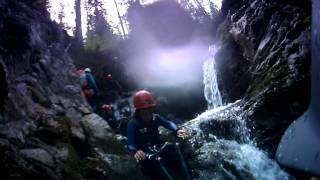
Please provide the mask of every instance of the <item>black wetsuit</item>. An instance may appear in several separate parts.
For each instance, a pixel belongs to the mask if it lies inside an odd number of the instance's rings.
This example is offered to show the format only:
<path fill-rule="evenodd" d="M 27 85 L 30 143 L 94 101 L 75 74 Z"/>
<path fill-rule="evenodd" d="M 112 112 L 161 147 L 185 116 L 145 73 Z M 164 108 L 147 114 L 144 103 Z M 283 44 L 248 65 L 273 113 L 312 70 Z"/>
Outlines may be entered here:
<path fill-rule="evenodd" d="M 143 122 L 139 117 L 136 112 L 134 117 L 128 124 L 127 129 L 128 143 L 128 147 L 132 154 L 135 154 L 138 150 L 142 150 L 144 152 L 148 154 L 152 154 L 156 153 L 151 149 L 157 149 L 157 158 L 146 158 L 139 161 L 141 168 L 142 172 L 153 179 L 175 179 L 180 177 L 184 180 L 188 180 L 192 178 L 191 177 L 183 156 L 180 149 L 179 144 L 175 143 L 167 143 L 163 146 L 158 129 L 159 126 L 162 126 L 176 133 L 178 127 L 172 122 L 167 120 L 159 115 L 154 114 L 152 122 L 147 123 Z"/>

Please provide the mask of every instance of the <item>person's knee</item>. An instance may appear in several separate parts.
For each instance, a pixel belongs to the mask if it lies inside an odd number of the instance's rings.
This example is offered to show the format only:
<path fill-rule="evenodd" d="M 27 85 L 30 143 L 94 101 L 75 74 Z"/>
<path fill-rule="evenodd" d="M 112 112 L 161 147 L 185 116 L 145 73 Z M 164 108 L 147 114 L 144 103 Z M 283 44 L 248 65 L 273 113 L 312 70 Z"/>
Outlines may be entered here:
<path fill-rule="evenodd" d="M 167 148 L 172 152 L 177 153 L 181 151 L 181 148 L 179 143 L 171 143 L 169 147 Z"/>
<path fill-rule="evenodd" d="M 159 162 L 156 161 L 158 160 L 150 160 L 144 159 L 146 160 L 142 160 L 139 162 L 141 169 L 141 170 L 144 176 L 151 177 L 155 178 L 155 177 L 159 176 L 160 172 L 160 167 Z"/>
<path fill-rule="evenodd" d="M 140 166 L 145 169 L 156 169 L 158 167 L 158 163 L 157 160 L 153 159 L 152 160 L 150 159 L 145 158 L 145 159 L 139 161 Z"/>
<path fill-rule="evenodd" d="M 169 142 L 168 144 L 168 141 L 165 145 L 165 146 L 164 150 L 169 151 L 175 150 L 177 147 L 178 146 L 174 143 Z"/>

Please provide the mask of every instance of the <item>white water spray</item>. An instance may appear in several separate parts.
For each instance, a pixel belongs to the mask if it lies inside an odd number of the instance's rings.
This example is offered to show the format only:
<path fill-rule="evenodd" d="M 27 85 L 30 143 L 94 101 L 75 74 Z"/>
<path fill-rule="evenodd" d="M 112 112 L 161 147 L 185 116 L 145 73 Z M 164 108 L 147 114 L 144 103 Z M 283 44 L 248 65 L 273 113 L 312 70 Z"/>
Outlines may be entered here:
<path fill-rule="evenodd" d="M 207 60 L 204 64 L 203 66 L 204 78 L 203 82 L 204 84 L 204 92 L 205 100 L 206 98 L 208 104 L 208 108 L 211 109 L 219 107 L 223 105 L 221 96 L 220 92 L 218 88 L 217 76 L 216 71 L 215 57 L 214 57 L 217 51 L 217 47 L 213 45 L 212 44 L 209 48 L 209 55 Z"/>
<path fill-rule="evenodd" d="M 189 122 L 189 128 L 193 130 L 194 136 L 190 140 L 191 143 L 197 151 L 201 155 L 197 157 L 196 161 L 202 163 L 205 168 L 201 169 L 199 173 L 200 179 L 238 179 L 271 180 L 275 179 L 286 180 L 290 178 L 290 175 L 283 171 L 275 161 L 268 157 L 267 153 L 258 148 L 254 139 L 250 137 L 250 129 L 246 126 L 247 118 L 243 113 L 240 106 L 240 101 L 224 105 L 218 88 L 215 59 L 214 57 L 217 51 L 217 47 L 213 45 L 209 47 L 209 55 L 207 61 L 203 64 L 204 80 L 204 94 L 208 104 L 208 110 Z"/>

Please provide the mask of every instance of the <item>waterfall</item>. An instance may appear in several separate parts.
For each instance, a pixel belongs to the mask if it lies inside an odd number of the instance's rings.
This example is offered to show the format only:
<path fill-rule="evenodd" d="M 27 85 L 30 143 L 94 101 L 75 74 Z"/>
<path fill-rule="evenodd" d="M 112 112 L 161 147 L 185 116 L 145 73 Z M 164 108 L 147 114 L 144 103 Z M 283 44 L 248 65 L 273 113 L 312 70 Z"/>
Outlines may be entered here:
<path fill-rule="evenodd" d="M 215 57 L 214 57 L 217 51 L 217 47 L 215 45 L 211 45 L 210 47 L 209 45 L 209 53 L 208 58 L 205 62 L 203 66 L 203 75 L 204 91 L 204 95 L 206 100 L 208 104 L 208 109 L 216 108 L 221 106 L 223 105 L 221 96 L 220 92 L 218 88 L 217 76 L 216 71 Z"/>
<path fill-rule="evenodd" d="M 192 169 L 199 175 L 198 180 L 220 180 L 229 179 L 234 180 L 238 179 L 261 180 L 287 180 L 293 178 L 280 168 L 277 162 L 270 158 L 266 152 L 257 147 L 257 145 L 253 137 L 251 137 L 250 129 L 246 126 L 247 118 L 240 106 L 240 101 L 238 101 L 216 108 L 208 110 L 201 114 L 196 118 L 186 123 L 186 127 L 191 130 L 192 136 L 189 141 L 193 150 L 197 156 L 192 160 L 195 162 L 199 162 L 199 166 Z"/>
<path fill-rule="evenodd" d="M 241 100 L 227 104 L 223 104 L 221 96 L 218 88 L 217 79 L 215 59 L 214 57 L 217 51 L 217 47 L 213 45 L 209 47 L 209 55 L 207 61 L 203 64 L 204 82 L 204 94 L 207 101 L 209 109 L 201 114 L 196 118 L 190 121 L 185 124 L 191 131 L 193 135 L 189 141 L 193 150 L 197 155 L 194 160 L 196 162 L 201 162 L 199 167 L 193 169 L 199 174 L 198 179 L 211 179 L 215 180 L 226 179 L 239 179 L 262 180 L 272 180 L 276 179 L 285 180 L 293 178 L 280 168 L 276 161 L 270 158 L 267 153 L 257 147 L 257 145 L 247 125 L 248 118 L 240 106 Z"/>

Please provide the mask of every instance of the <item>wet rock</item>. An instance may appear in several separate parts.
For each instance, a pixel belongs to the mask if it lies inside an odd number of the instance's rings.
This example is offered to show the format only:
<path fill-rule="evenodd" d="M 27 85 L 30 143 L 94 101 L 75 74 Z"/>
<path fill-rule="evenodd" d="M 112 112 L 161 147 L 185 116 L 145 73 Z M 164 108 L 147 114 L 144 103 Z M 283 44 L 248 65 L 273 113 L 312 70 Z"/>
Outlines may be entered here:
<path fill-rule="evenodd" d="M 215 58 L 217 73 L 219 88 L 224 103 L 228 103 L 233 102 L 242 98 L 243 98 L 248 87 L 250 82 L 250 73 L 248 70 L 249 63 L 245 60 L 241 53 L 239 48 L 235 41 L 232 38 L 228 37 L 224 40 L 223 44 L 216 53 Z"/>
<path fill-rule="evenodd" d="M 106 138 L 104 137 L 110 137 L 113 135 L 112 130 L 106 121 L 104 120 L 99 116 L 95 114 L 91 114 L 84 116 L 81 120 L 83 126 L 87 132 L 88 133 L 91 135 L 89 136 L 95 139 L 98 139 L 102 140 Z"/>
<path fill-rule="evenodd" d="M 84 142 L 86 139 L 86 137 L 83 130 L 80 126 L 73 126 L 75 125 L 71 126 L 70 131 L 71 129 L 71 134 L 72 138 L 74 138 Z"/>
<path fill-rule="evenodd" d="M 51 21 L 45 9 L 45 3 L 14 0 L 5 0 L 0 3 L 0 100 L 0 169 L 5 170 L 0 173 L 2 179 L 48 179 L 52 180 L 65 179 L 112 179 L 128 177 L 120 174 L 120 167 L 112 169 L 99 153 L 103 153 L 106 156 L 112 155 L 126 161 L 122 167 L 132 174 L 139 171 L 138 167 L 121 142 L 115 139 L 111 129 L 105 121 L 98 116 L 92 113 L 82 93 L 76 73 L 76 69 L 71 58 L 66 53 L 65 49 L 71 40 L 58 24 Z M 89 157 L 96 160 L 93 166 L 87 165 Z M 137 174 L 132 176 L 139 180 L 141 175 Z"/>
<path fill-rule="evenodd" d="M 120 154 L 126 154 L 127 152 L 122 144 L 118 143 L 118 142 L 113 131 L 106 121 L 99 116 L 95 114 L 89 114 L 91 115 L 87 115 L 82 118 L 81 123 L 85 131 L 88 135 L 89 139 L 90 142 L 100 148 L 105 152 L 103 153 Z"/>
<path fill-rule="evenodd" d="M 311 55 L 310 50 L 310 25 L 311 5 L 309 1 L 303 6 L 297 1 L 245 1 L 237 2 L 230 0 L 223 1 L 222 10 L 225 14 L 225 21 L 220 25 L 218 33 L 220 50 L 216 55 L 218 67 L 218 85 L 222 93 L 223 98 L 226 102 L 230 102 L 236 98 L 243 98 L 242 105 L 243 108 L 251 120 L 248 124 L 250 125 L 257 137 L 259 146 L 267 149 L 273 154 L 283 132 L 291 122 L 305 111 L 309 102 L 310 80 L 309 71 Z"/>
<path fill-rule="evenodd" d="M 61 147 L 61 148 L 56 150 L 55 158 L 56 156 L 58 159 L 66 162 L 70 157 L 70 153 L 68 149 L 69 148 Z"/>
<path fill-rule="evenodd" d="M 207 111 L 203 113 L 196 118 L 182 125 L 190 131 L 191 136 L 184 140 L 183 148 L 189 159 L 189 163 L 195 179 L 278 179 L 286 179 L 291 177 L 287 173 L 280 169 L 279 165 L 269 157 L 265 152 L 258 149 L 255 144 L 254 140 L 250 138 L 250 131 L 247 127 L 246 122 L 246 116 L 243 116 L 241 108 L 241 102 L 239 101 L 223 107 Z M 228 133 L 232 134 L 229 137 Z"/>
<path fill-rule="evenodd" d="M 79 107 L 78 109 L 82 114 L 83 115 L 87 115 L 91 113 L 92 113 L 87 107 L 83 106 Z"/>
<path fill-rule="evenodd" d="M 37 161 L 43 163 L 43 164 L 51 167 L 55 165 L 54 161 L 51 155 L 46 151 L 42 149 L 23 149 L 19 151 L 21 152 L 20 153 L 26 157 Z"/>
<path fill-rule="evenodd" d="M 82 117 L 82 115 L 78 112 L 76 108 L 72 107 L 73 108 L 68 108 L 66 111 L 66 115 L 73 123 L 80 122 L 80 121 Z"/>
<path fill-rule="evenodd" d="M 49 108 L 51 104 L 51 103 L 48 98 L 43 95 L 44 94 L 40 92 L 35 89 L 31 89 L 32 99 L 33 97 L 34 102 L 38 103 L 43 106 Z"/>
<path fill-rule="evenodd" d="M 115 175 L 114 177 L 115 177 L 119 176 L 120 177 L 115 179 L 134 179 L 139 178 L 146 179 L 142 177 L 141 172 L 135 160 L 129 155 L 125 156 L 121 156 L 109 154 L 109 155 L 104 156 L 104 160 L 109 163 L 107 164 L 111 167 L 112 171 Z"/>
<path fill-rule="evenodd" d="M 115 135 L 116 140 L 124 145 L 127 145 L 127 137 L 125 137 L 121 135 Z"/>

